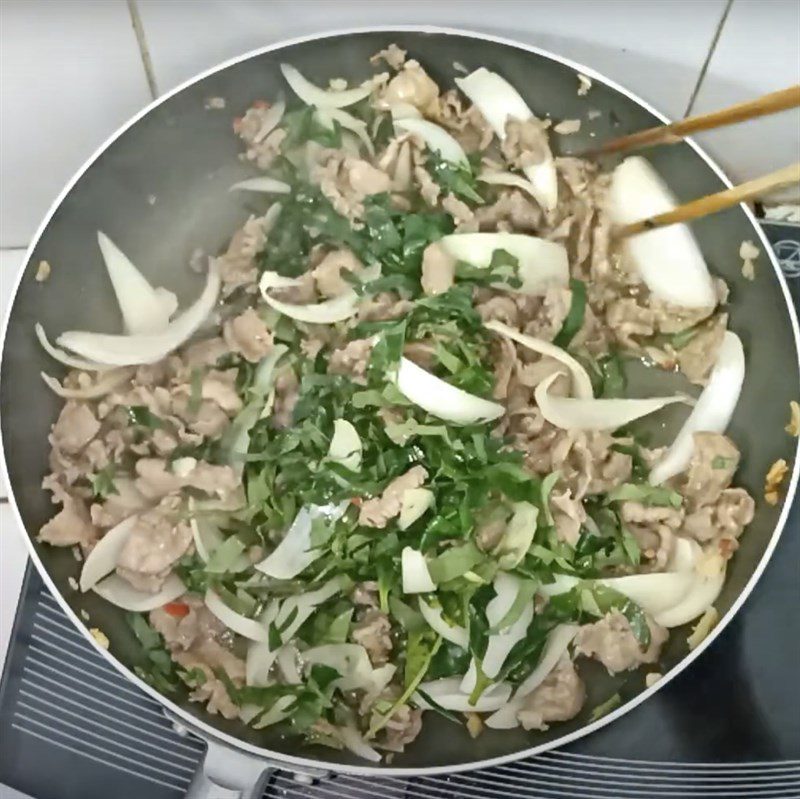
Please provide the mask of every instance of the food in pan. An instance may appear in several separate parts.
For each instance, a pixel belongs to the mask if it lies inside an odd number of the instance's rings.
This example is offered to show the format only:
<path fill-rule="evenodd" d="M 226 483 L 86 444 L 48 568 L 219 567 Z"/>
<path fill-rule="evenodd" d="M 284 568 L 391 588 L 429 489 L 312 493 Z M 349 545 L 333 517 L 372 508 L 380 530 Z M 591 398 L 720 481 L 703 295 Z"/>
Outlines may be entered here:
<path fill-rule="evenodd" d="M 209 710 L 259 729 L 278 724 L 312 742 L 351 750 L 371 762 L 404 749 L 419 733 L 425 713 L 439 713 L 479 735 L 483 728 L 541 730 L 576 716 L 586 703 L 586 663 L 593 658 L 614 674 L 642 668 L 655 676 L 670 630 L 701 618 L 693 647 L 717 617 L 713 607 L 755 503 L 744 489 L 731 486 L 741 455 L 726 433 L 746 372 L 741 341 L 727 329 L 726 286 L 711 275 L 688 226 L 671 226 L 618 242 L 613 228 L 669 209 L 675 198 L 646 160 L 634 156 L 605 172 L 591 161 L 554 155 L 557 136 L 503 77 L 482 67 L 443 88 L 394 45 L 374 58 L 375 74 L 361 84 L 317 86 L 293 66 L 282 66 L 290 100 L 257 101 L 233 125 L 253 174 L 231 188 L 252 213 L 221 253 L 203 263 L 195 300 L 181 309 L 171 291 L 151 285 L 105 233 L 98 243 L 121 309 L 123 334 L 63 331 L 52 345 L 40 326 L 36 333 L 49 354 L 71 368 L 63 381 L 44 379 L 66 401 L 51 431 L 50 473 L 43 483 L 61 509 L 39 532 L 42 543 L 81 548 L 80 588 L 127 610 L 144 652 L 138 673 L 162 692 L 186 690 Z M 653 428 L 666 414 L 679 421 L 677 435 Z M 633 362 L 646 377 L 634 387 L 626 379 Z M 670 389 L 653 397 L 647 377 Z M 595 713 L 611 709 L 620 698 L 611 696 Z"/>

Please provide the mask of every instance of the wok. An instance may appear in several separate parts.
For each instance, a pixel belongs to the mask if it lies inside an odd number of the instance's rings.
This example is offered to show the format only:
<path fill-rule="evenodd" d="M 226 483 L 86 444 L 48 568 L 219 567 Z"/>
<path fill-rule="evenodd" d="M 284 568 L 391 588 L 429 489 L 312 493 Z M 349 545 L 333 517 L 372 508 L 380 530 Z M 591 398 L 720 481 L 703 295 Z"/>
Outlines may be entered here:
<path fill-rule="evenodd" d="M 587 68 L 537 49 L 482 34 L 427 28 L 347 31 L 305 38 L 255 51 L 203 74 L 148 107 L 109 140 L 78 173 L 56 201 L 32 243 L 6 324 L 1 370 L 0 407 L 3 451 L 12 499 L 37 569 L 74 624 L 90 637 L 80 613 L 85 610 L 110 640 L 110 648 L 97 651 L 182 724 L 209 741 L 209 754 L 189 793 L 194 797 L 218 795 L 223 784 L 236 796 L 255 796 L 271 765 L 310 773 L 333 770 L 379 774 L 427 774 L 488 766 L 551 749 L 608 724 L 654 693 L 701 654 L 741 606 L 778 542 L 798 479 L 797 465 L 777 508 L 758 501 L 756 514 L 730 566 L 728 580 L 717 604 L 723 618 L 706 640 L 689 655 L 683 631 L 676 630 L 662 658 L 664 678 L 648 690 L 641 674 L 627 676 L 624 683 L 587 663 L 588 702 L 578 718 L 544 732 L 486 731 L 477 740 L 439 716 L 428 714 L 420 738 L 389 766 L 370 766 L 334 749 L 304 747 L 272 730 L 257 731 L 208 713 L 182 696 L 165 698 L 132 674 L 142 653 L 120 611 L 91 593 L 83 595 L 67 587 L 80 568 L 69 551 L 41 546 L 33 536 L 54 511 L 40 485 L 47 468 L 47 434 L 61 403 L 43 386 L 38 372 L 55 370 L 35 340 L 32 326 L 39 320 L 51 336 L 71 327 L 118 333 L 118 311 L 96 244 L 95 231 L 104 229 L 154 282 L 177 292 L 183 305 L 197 295 L 198 278 L 186 266 L 195 247 L 216 254 L 249 212 L 240 195 L 227 192 L 230 185 L 250 172 L 237 159 L 238 144 L 230 129 L 232 119 L 258 98 L 272 99 L 285 90 L 277 65 L 289 61 L 318 84 L 336 76 L 363 79 L 369 56 L 394 41 L 411 52 L 442 85 L 452 86 L 455 61 L 472 70 L 482 65 L 502 73 L 522 93 L 536 113 L 558 119 L 585 118 L 589 107 L 600 110 L 595 141 L 585 131 L 564 140 L 573 148 L 666 121 L 640 99 Z M 741 337 L 747 353 L 748 376 L 729 432 L 744 453 L 738 479 L 757 499 L 763 495 L 763 478 L 771 463 L 780 456 L 794 461 L 794 442 L 784 431 L 790 400 L 798 397 L 798 324 L 785 284 L 768 245 L 749 211 L 743 205 L 692 225 L 711 268 L 731 285 L 731 328 Z M 648 154 L 682 201 L 729 186 L 723 173 L 696 144 L 686 142 Z M 740 274 L 739 243 L 746 238 L 761 240 L 756 282 L 746 282 Z M 621 691 L 622 707 L 598 721 L 590 722 L 590 709 L 617 690 Z M 52 276 L 43 285 L 34 280 L 36 265 L 45 258 L 52 266 Z M 578 70 L 593 79 L 589 98 L 576 96 Z M 206 110 L 204 100 L 223 96 L 227 110 Z M 674 427 L 681 413 L 668 417 Z M 670 429 L 657 434 L 667 441 Z"/>

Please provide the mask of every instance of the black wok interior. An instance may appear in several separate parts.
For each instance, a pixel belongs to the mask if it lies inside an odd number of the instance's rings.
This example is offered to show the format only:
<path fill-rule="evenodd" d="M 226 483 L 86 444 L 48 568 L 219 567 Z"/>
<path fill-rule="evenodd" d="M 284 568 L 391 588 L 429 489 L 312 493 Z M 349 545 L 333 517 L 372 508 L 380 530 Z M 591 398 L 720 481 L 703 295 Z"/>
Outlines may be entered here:
<path fill-rule="evenodd" d="M 559 119 L 585 118 L 590 108 L 603 113 L 577 135 L 561 138 L 563 152 L 590 144 L 589 130 L 599 139 L 657 124 L 659 120 L 626 96 L 596 80 L 588 97 L 578 97 L 575 69 L 519 48 L 462 35 L 372 32 L 317 39 L 260 54 L 215 73 L 171 96 L 130 127 L 93 162 L 56 210 L 35 247 L 13 304 L 2 360 L 0 403 L 3 443 L 13 495 L 31 537 L 55 510 L 39 486 L 47 468 L 47 434 L 61 403 L 42 384 L 39 371 L 60 375 L 60 367 L 43 354 L 34 337 L 33 324 L 40 320 L 51 337 L 70 327 L 119 333 L 118 313 L 96 242 L 96 230 L 104 230 L 154 282 L 176 291 L 184 304 L 200 291 L 198 276 L 187 267 L 195 248 L 216 254 L 251 211 L 262 211 L 267 202 L 227 192 L 232 182 L 254 173 L 237 159 L 239 148 L 230 123 L 256 99 L 288 94 L 277 64 L 288 60 L 317 84 L 336 76 L 363 80 L 369 69 L 368 57 L 393 41 L 410 51 L 443 87 L 452 86 L 457 61 L 470 70 L 482 66 L 501 72 L 521 92 L 537 115 Z M 730 433 L 744 453 L 738 479 L 757 499 L 763 495 L 763 476 L 775 458 L 792 458 L 793 441 L 784 433 L 790 399 L 796 398 L 799 384 L 796 347 L 784 296 L 769 260 L 762 254 L 756 264 L 757 280 L 752 284 L 740 276 L 739 242 L 757 235 L 745 215 L 738 207 L 692 225 L 713 273 L 725 277 L 731 289 L 731 328 L 742 337 L 748 358 L 748 375 Z M 587 724 L 592 708 L 619 690 L 625 701 L 643 690 L 643 674 L 609 677 L 595 662 L 582 665 L 590 696 L 580 717 L 544 732 L 489 731 L 472 741 L 464 728 L 428 713 L 421 736 L 392 766 L 412 768 L 455 766 L 519 752 L 557 739 Z M 83 596 L 68 588 L 67 578 L 80 570 L 71 552 L 35 545 L 40 558 L 68 604 L 77 612 L 84 608 L 111 640 L 111 651 L 127 668 L 136 664 L 141 653 L 121 613 L 92 594 Z M 682 144 L 651 152 L 648 156 L 681 200 L 722 189 L 722 182 L 690 146 Z M 718 608 L 724 613 L 741 593 L 772 537 L 782 506 L 771 507 L 762 502 L 734 560 Z M 176 702 L 190 715 L 262 749 L 343 764 L 365 764 L 335 750 L 300 748 L 295 740 L 210 716 L 181 697 Z M 664 672 L 686 655 L 685 632 L 677 629 L 664 656 Z M 42 285 L 33 279 L 37 263 L 44 258 L 52 265 L 52 277 Z M 224 96 L 225 110 L 206 110 L 204 100 Z M 656 439 L 666 440 L 670 431 L 656 430 Z M 662 417 L 675 423 L 685 411 Z"/>

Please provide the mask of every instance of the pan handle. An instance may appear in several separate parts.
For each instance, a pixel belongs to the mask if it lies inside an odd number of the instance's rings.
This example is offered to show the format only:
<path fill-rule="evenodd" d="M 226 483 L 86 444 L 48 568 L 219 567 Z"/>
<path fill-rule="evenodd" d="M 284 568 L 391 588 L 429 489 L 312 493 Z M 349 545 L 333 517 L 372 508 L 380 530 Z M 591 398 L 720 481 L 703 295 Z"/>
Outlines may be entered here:
<path fill-rule="evenodd" d="M 246 755 L 229 747 L 223 746 L 209 740 L 204 758 L 200 763 L 184 799 L 261 799 L 271 772 L 276 768 L 268 761 Z"/>

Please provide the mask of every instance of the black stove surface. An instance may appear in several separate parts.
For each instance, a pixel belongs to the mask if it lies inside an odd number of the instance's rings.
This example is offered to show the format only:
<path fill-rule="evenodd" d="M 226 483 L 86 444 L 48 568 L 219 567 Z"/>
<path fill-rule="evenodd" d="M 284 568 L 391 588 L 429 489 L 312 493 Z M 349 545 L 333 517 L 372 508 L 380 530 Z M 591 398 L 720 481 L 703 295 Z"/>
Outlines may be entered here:
<path fill-rule="evenodd" d="M 275 773 L 264 797 L 319 799 L 407 799 L 481 797 L 637 799 L 641 797 L 758 797 L 762 799 L 800 797 L 800 704 L 797 688 L 800 659 L 800 502 L 796 504 L 770 564 L 740 613 L 694 665 L 642 705 L 604 729 L 559 750 L 512 764 L 446 777 L 395 778 L 330 776 L 311 784 L 282 771 Z M 28 570 L 0 689 L 0 798 L 6 785 L 37 799 L 180 799 L 203 753 L 202 741 L 178 733 L 155 702 L 140 692 L 100 658 L 66 618 L 33 569 Z M 796 303 L 800 302 L 800 227 L 764 225 L 785 267 Z"/>

